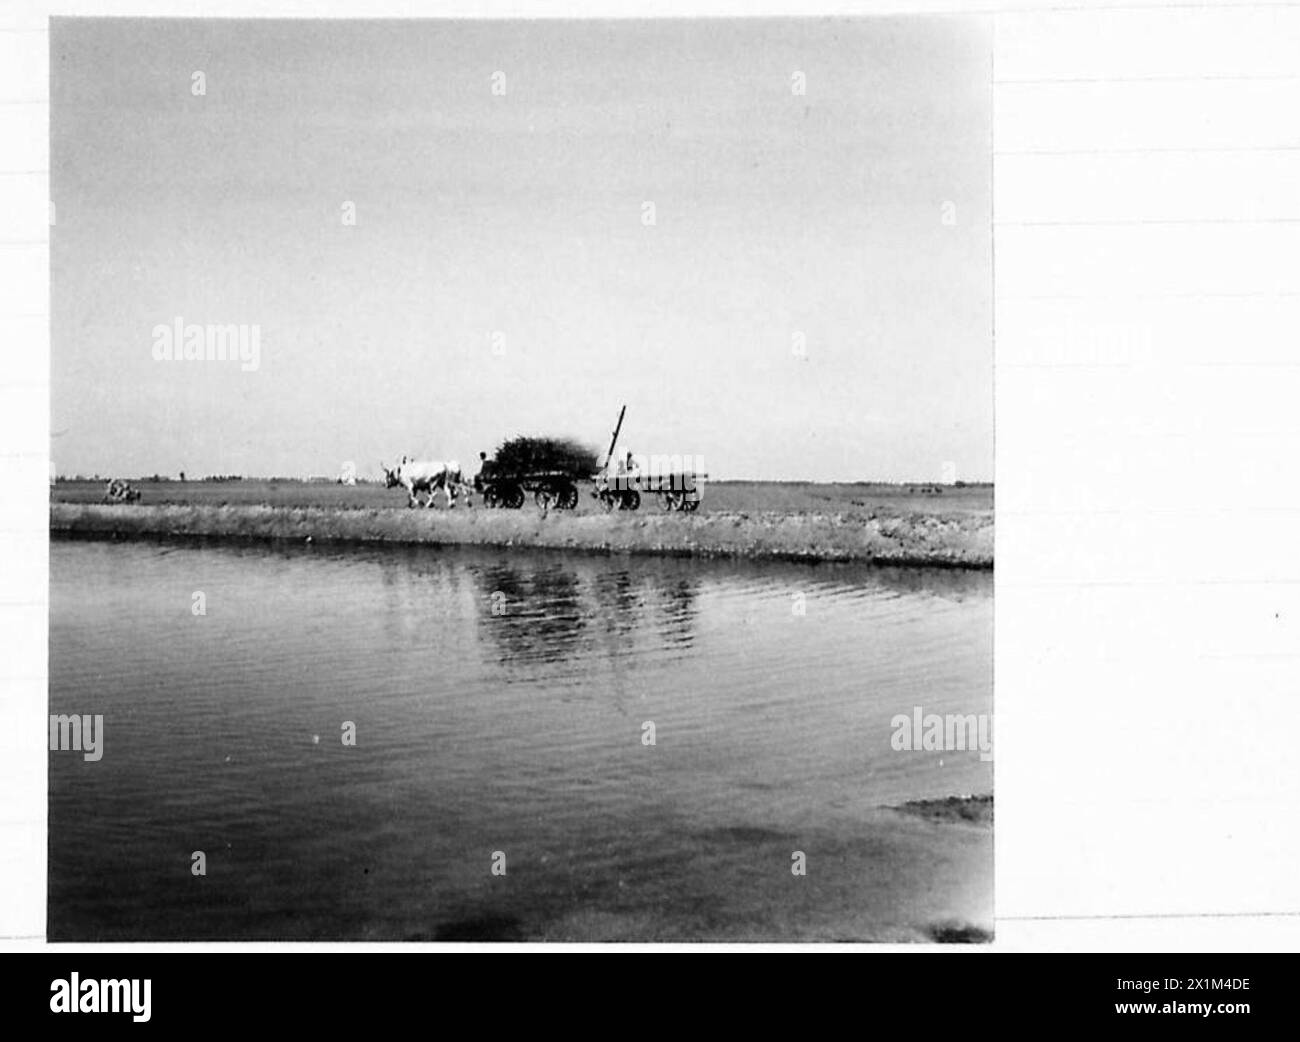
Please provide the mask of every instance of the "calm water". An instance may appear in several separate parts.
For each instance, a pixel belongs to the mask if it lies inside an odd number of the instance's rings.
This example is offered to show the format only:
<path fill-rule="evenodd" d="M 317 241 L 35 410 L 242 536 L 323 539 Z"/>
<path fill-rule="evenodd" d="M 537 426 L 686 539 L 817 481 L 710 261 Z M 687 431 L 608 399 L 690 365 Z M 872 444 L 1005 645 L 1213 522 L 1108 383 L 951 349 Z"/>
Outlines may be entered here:
<path fill-rule="evenodd" d="M 991 914 L 991 844 L 987 830 L 935 825 L 880 809 L 910 799 L 992 790 L 992 766 L 971 753 L 896 752 L 889 744 L 894 714 L 991 711 L 992 577 L 986 574 L 588 557 L 514 551 L 216 548 L 175 544 L 54 541 L 51 551 L 50 712 L 104 714 L 103 759 L 50 753 L 50 939 L 688 939 L 919 938 L 932 922 Z M 794 850 L 806 853 L 808 876 L 791 875 Z M 192 852 L 205 852 L 207 876 L 191 874 Z M 355 724 L 356 747 L 342 744 L 343 722 Z M 206 616 L 192 614 L 195 590 L 206 595 Z M 655 745 L 643 744 L 645 722 L 654 721 Z M 495 853 L 504 855 L 505 875 L 492 874 Z"/>

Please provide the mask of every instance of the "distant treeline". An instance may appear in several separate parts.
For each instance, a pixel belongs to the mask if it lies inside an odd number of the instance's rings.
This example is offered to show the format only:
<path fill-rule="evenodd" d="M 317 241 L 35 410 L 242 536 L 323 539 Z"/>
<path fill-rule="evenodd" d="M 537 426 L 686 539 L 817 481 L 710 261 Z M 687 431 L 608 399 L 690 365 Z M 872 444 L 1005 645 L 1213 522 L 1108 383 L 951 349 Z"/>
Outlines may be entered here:
<path fill-rule="evenodd" d="M 55 483 L 94 481 L 107 481 L 112 479 L 96 473 L 89 476 L 79 474 L 69 475 L 56 475 Z M 142 476 L 131 479 L 140 482 L 166 482 L 176 480 L 166 475 L 155 474 L 150 476 Z M 240 480 L 236 478 L 231 480 Z"/>
<path fill-rule="evenodd" d="M 137 477 L 130 479 L 139 482 L 160 483 L 164 482 L 227 483 L 250 481 L 297 483 L 342 483 L 343 478 L 327 476 L 287 476 L 253 477 L 242 475 L 210 475 L 187 478 L 183 471 L 178 478 L 158 474 Z M 92 481 L 106 481 L 111 479 L 96 473 L 88 476 L 80 474 L 66 475 L 57 475 L 54 480 L 56 484 Z M 368 479 L 357 478 L 357 483 L 367 483 Z"/>
<path fill-rule="evenodd" d="M 510 471 L 562 471 L 581 479 L 590 478 L 599 467 L 598 452 L 567 439 L 514 438 L 499 447 L 493 462 Z M 992 488 L 995 482 L 957 481 L 948 486 L 940 482 L 893 482 L 868 479 L 827 482 L 791 479 L 761 479 L 733 478 L 712 480 L 715 485 L 750 485 L 754 484 L 855 486 L 860 485 L 897 489 Z M 234 474 L 185 478 L 183 471 L 179 478 L 156 474 L 132 479 L 141 482 L 158 482 L 181 481 L 222 483 L 247 481 L 321 483 L 342 484 L 343 478 L 327 476 L 290 476 L 252 477 Z M 110 480 L 96 473 L 88 476 L 80 474 L 55 476 L 55 483 Z M 358 476 L 357 484 L 372 484 L 375 480 Z"/>

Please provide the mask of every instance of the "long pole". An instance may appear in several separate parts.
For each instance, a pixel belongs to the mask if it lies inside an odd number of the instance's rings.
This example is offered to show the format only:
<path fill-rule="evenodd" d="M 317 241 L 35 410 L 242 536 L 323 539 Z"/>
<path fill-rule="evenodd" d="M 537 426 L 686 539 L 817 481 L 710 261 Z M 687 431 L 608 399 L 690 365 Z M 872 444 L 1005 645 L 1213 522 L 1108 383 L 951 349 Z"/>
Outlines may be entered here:
<path fill-rule="evenodd" d="M 617 422 L 602 471 L 607 471 L 611 460 L 613 453 L 622 425 L 627 404 L 623 404 Z"/>

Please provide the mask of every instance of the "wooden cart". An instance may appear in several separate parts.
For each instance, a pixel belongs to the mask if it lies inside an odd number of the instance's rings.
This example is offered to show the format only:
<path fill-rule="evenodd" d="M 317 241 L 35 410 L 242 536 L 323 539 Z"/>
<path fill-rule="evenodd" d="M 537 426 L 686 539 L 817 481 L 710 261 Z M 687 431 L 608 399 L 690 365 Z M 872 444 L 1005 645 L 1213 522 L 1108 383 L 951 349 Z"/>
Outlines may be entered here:
<path fill-rule="evenodd" d="M 532 493 L 535 503 L 542 509 L 572 509 L 577 506 L 579 495 L 575 480 L 570 474 L 561 471 L 513 472 L 500 472 L 487 467 L 487 475 L 481 473 L 475 480 L 475 490 L 481 494 L 484 507 L 495 508 L 518 509 L 522 507 L 527 493 Z"/>

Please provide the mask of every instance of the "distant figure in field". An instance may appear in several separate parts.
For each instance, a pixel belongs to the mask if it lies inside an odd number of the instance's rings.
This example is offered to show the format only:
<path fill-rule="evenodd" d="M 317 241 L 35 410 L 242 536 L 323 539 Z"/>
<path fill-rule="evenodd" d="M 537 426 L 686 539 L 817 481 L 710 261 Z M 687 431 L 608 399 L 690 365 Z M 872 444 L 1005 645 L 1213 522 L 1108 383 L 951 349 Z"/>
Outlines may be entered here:
<path fill-rule="evenodd" d="M 115 478 L 108 481 L 106 487 L 104 502 L 109 503 L 133 502 L 138 501 L 141 497 L 140 491 L 131 487 L 127 481 Z"/>

